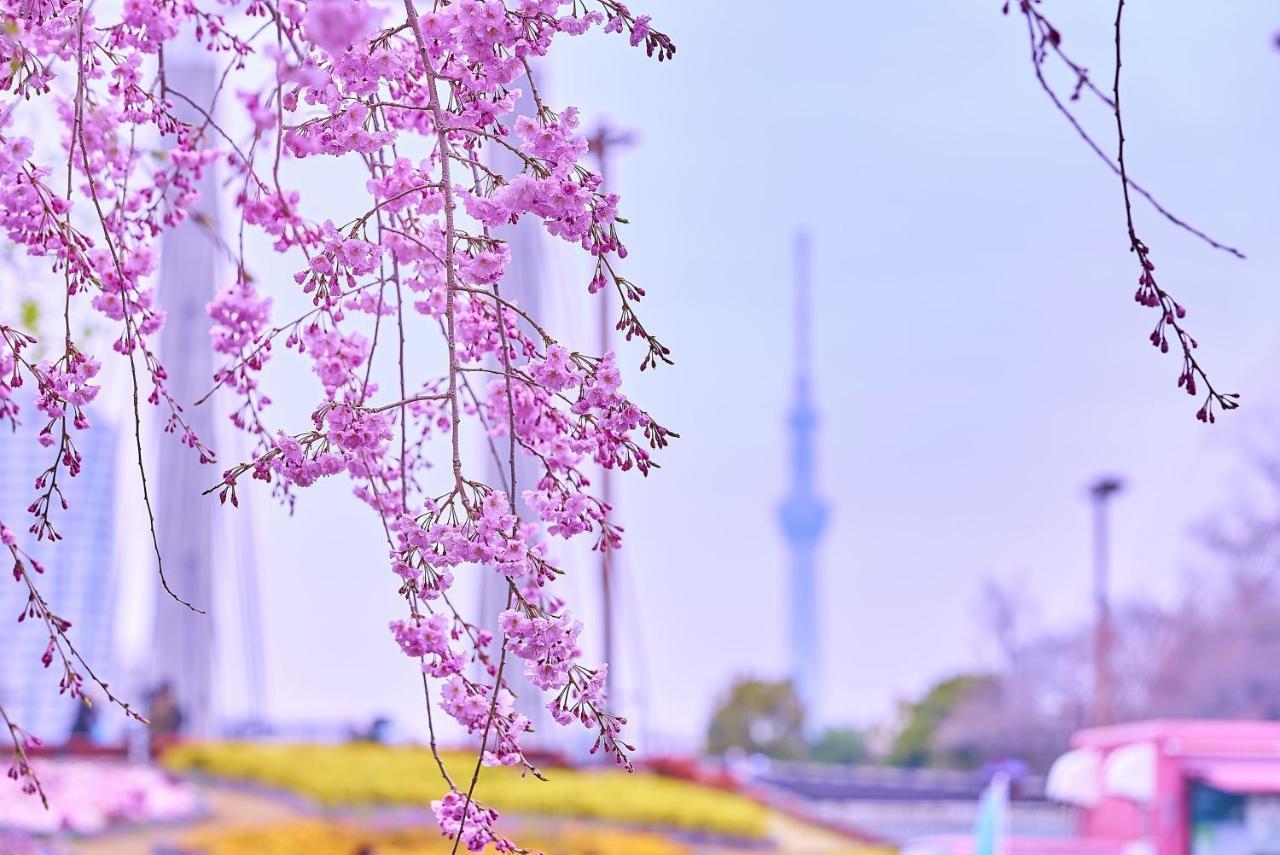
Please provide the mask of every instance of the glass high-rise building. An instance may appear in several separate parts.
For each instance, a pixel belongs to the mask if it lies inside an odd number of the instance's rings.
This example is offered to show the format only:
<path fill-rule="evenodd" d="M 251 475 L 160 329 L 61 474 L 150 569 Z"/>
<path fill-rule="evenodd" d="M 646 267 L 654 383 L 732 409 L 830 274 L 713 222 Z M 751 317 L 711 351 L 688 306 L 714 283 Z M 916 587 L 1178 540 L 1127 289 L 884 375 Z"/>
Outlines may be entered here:
<path fill-rule="evenodd" d="M 71 622 L 70 638 L 96 673 L 109 679 L 116 663 L 113 635 L 116 607 L 115 538 L 118 429 L 98 414 L 91 429 L 74 432 L 73 438 L 83 458 L 83 469 L 72 479 L 64 468 L 57 478 L 70 507 L 63 511 L 55 500 L 52 519 L 63 540 L 37 542 L 27 530 L 33 519 L 27 508 L 36 497 L 35 478 L 54 461 L 57 449 L 41 447 L 35 439 L 47 420 L 27 399 L 22 408 L 23 423 L 13 433 L 7 423 L 0 428 L 0 519 L 16 534 L 23 549 L 45 566 L 45 574 L 32 574 L 36 585 L 53 612 Z M 57 692 L 63 672 L 58 658 L 47 668 L 40 662 L 50 637 L 45 625 L 39 618 L 16 621 L 27 605 L 27 585 L 14 580 L 6 563 L 0 586 L 0 701 L 12 719 L 48 744 L 62 743 L 69 736 L 79 703 Z M 85 689 L 100 710 L 104 709 L 86 674 Z"/>

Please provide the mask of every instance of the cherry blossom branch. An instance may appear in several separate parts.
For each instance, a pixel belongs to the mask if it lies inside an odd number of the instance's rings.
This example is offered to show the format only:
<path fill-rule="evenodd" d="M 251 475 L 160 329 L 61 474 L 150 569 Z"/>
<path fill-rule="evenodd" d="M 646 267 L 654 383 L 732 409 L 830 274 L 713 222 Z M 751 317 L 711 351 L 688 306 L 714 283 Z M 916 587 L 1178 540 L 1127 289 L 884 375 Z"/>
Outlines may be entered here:
<path fill-rule="evenodd" d="M 1062 34 L 1037 8 L 1038 0 L 1018 0 L 1019 8 L 1026 21 L 1032 66 L 1038 83 L 1053 105 L 1090 149 L 1119 177 L 1123 177 L 1128 187 L 1142 197 L 1166 220 L 1201 240 L 1213 248 L 1242 259 L 1246 256 L 1239 250 L 1221 242 L 1172 213 L 1151 193 L 1127 175 L 1121 176 L 1120 165 L 1094 139 L 1044 76 L 1044 63 L 1050 51 L 1070 70 L 1076 81 L 1068 100 L 1073 102 L 1079 100 L 1081 93 L 1087 91 L 1092 94 L 1111 111 L 1115 110 L 1114 98 L 1095 84 L 1086 69 L 1070 58 L 1061 48 Z M 1004 13 L 1008 13 L 1009 3 L 1005 2 Z"/>
<path fill-rule="evenodd" d="M 0 704 L 0 717 L 3 721 L 12 745 L 12 762 L 7 773 L 9 778 L 20 783 L 25 793 L 38 795 L 44 808 L 48 810 L 49 804 L 47 796 L 38 777 L 33 769 L 28 751 L 28 747 L 35 747 L 40 744 L 38 740 L 12 720 L 2 704 Z"/>
<path fill-rule="evenodd" d="M 1215 421 L 1214 405 L 1227 412 L 1239 407 L 1239 395 L 1235 393 L 1222 393 L 1215 388 L 1194 354 L 1197 343 L 1180 323 L 1186 310 L 1166 291 L 1157 284 L 1148 246 L 1139 238 L 1134 224 L 1125 156 L 1126 139 L 1121 109 L 1122 25 L 1125 0 L 1117 0 L 1114 29 L 1115 63 L 1112 96 L 1118 143 L 1117 162 L 1122 186 L 1127 232 L 1131 250 L 1136 254 L 1140 266 L 1139 288 L 1135 296 L 1136 301 L 1160 311 L 1160 319 L 1150 337 L 1151 342 L 1164 353 L 1169 349 L 1166 327 L 1173 329 L 1183 357 L 1183 368 L 1178 383 L 1191 397 L 1197 394 L 1197 376 L 1205 384 L 1206 396 L 1197 414 L 1199 421 L 1211 423 Z"/>
<path fill-rule="evenodd" d="M 147 511 L 151 540 L 162 587 L 175 601 L 200 614 L 206 613 L 172 591 L 165 575 L 162 555 L 158 540 L 154 509 L 149 493 L 141 434 L 140 396 L 135 355 L 137 347 L 143 346 L 134 323 L 129 299 L 123 288 L 128 279 L 124 271 L 97 193 L 97 185 L 89 162 L 83 122 L 77 122 L 79 147 L 85 177 L 109 253 L 122 288 L 121 298 L 125 327 L 124 351 L 129 361 L 132 390 L 132 402 L 136 459 L 142 489 L 143 503 Z M 83 51 L 78 53 L 77 111 L 83 110 Z M 83 13 L 79 19 L 80 37 L 83 41 Z"/>
<path fill-rule="evenodd" d="M 389 624 L 394 642 L 421 668 L 429 743 L 448 790 L 431 808 L 456 849 L 522 851 L 495 831 L 497 813 L 474 799 L 482 766 L 498 763 L 541 775 L 520 746 L 532 723 L 515 709 L 509 672 L 518 660 L 557 723 L 596 730 L 596 744 L 627 767 L 623 720 L 605 711 L 607 664 L 587 669 L 576 640 L 582 628 L 551 584 L 567 573 L 548 556 L 552 541 L 594 532 L 597 549 L 616 545 L 620 537 L 584 470 L 598 465 L 647 473 L 658 464 L 649 455 L 675 436 L 622 394 L 615 353 L 583 354 L 557 342 L 537 315 L 505 296 L 501 280 L 514 259 L 496 230 L 528 217 L 597 260 L 587 294 L 611 286 L 623 299 L 617 327 L 647 344 L 642 369 L 671 358 L 635 313 L 644 291 L 609 267 L 609 255 L 625 256 L 617 198 L 580 161 L 587 150 L 576 109 L 551 110 L 530 69 L 557 38 L 603 28 L 664 61 L 675 53 L 671 40 L 614 0 L 574 1 L 554 14 L 535 4 L 511 9 L 498 0 L 437 1 L 424 13 L 407 0 L 404 20 L 385 28 L 367 0 L 309 0 L 306 5 L 227 0 L 236 15 L 140 0 L 124 8 L 35 6 L 11 41 L 15 60 L 0 83 L 14 111 L 53 93 L 64 134 L 66 194 L 55 193 L 29 139 L 10 133 L 0 110 L 0 227 L 33 258 L 47 258 L 65 286 L 61 358 L 35 364 L 23 351 L 34 339 L 0 323 L 0 418 L 18 424 L 11 389 L 34 380 L 38 410 L 49 418 L 40 441 L 59 453 L 38 487 L 37 530 L 57 540 L 50 510 L 80 466 L 73 431 L 86 429 L 98 363 L 72 339 L 72 308 L 80 296 L 121 331 L 113 347 L 129 359 L 135 448 L 161 580 L 167 590 L 141 442 L 141 370 L 153 381 L 148 403 L 168 407 L 167 427 L 209 462 L 213 456 L 189 427 L 148 342 L 165 322 L 147 282 L 163 232 L 190 218 L 213 242 L 235 273 L 209 306 L 212 351 L 219 355 L 211 391 L 231 396 L 230 421 L 257 440 L 247 461 L 229 466 L 209 492 L 235 507 L 245 479 L 263 481 L 293 512 L 299 491 L 326 477 L 345 476 L 355 496 L 377 514 L 407 616 Z M 314 221 L 282 164 L 305 157 L 348 157 L 365 163 L 369 197 L 333 220 Z M 321 389 L 306 429 L 287 434 L 268 425 L 271 389 L 263 367 L 278 352 L 305 354 Z M 292 278 L 313 308 L 281 324 L 268 294 L 286 283 L 255 280 L 247 235 L 256 232 L 303 267 Z M 213 55 L 226 55 L 208 101 L 170 87 L 167 43 L 186 29 Z M 461 615 L 450 592 L 454 573 L 495 572 L 505 581 L 509 608 L 474 622 Z M 434 713 L 438 707 L 480 742 L 467 785 L 451 776 L 439 752 Z M 43 620 L 72 691 L 92 672 L 61 634 L 63 624 L 27 576 L 30 616 Z M 234 240 L 193 209 L 203 170 L 217 167 L 234 196 Z M 475 456 L 493 458 L 496 487 L 472 477 L 461 436 L 469 421 L 485 437 Z M 421 371 L 408 346 L 439 328 L 446 365 Z M 433 476 L 432 444 L 447 437 L 450 463 Z M 507 175 L 487 157 L 503 150 L 515 159 Z M 71 224 L 96 220 L 102 236 L 94 241 Z M 273 71 L 260 80 L 247 60 L 258 54 Z M 519 456 L 535 464 L 530 484 L 517 477 Z M 165 141 L 163 157 L 151 158 L 141 141 Z M 521 112 L 517 85 L 529 91 L 535 106 Z M 406 156 L 422 143 L 432 152 L 419 163 Z M 191 108 L 190 122 L 173 115 L 175 102 Z M 234 110 L 249 123 L 245 135 L 235 132 Z M 454 181 L 458 168 L 471 170 L 470 186 Z"/>
<path fill-rule="evenodd" d="M 1135 301 L 1158 311 L 1160 316 L 1148 340 L 1165 354 L 1169 349 L 1168 329 L 1172 329 L 1183 358 L 1177 385 L 1195 397 L 1201 382 L 1206 389 L 1206 396 L 1196 415 L 1203 422 L 1216 422 L 1215 408 L 1228 411 L 1239 406 L 1239 394 L 1221 392 L 1212 384 L 1194 353 L 1198 344 L 1181 323 L 1187 311 L 1169 293 L 1157 284 L 1149 248 L 1138 236 L 1133 215 L 1131 193 L 1141 196 L 1166 220 L 1212 247 L 1241 259 L 1245 257 L 1240 251 L 1215 239 L 1174 214 L 1131 178 L 1125 156 L 1125 138 L 1120 99 L 1120 82 L 1122 59 L 1121 30 L 1124 2 L 1118 0 L 1114 29 L 1115 68 L 1111 92 L 1107 93 L 1094 83 L 1087 70 L 1061 50 L 1062 34 L 1038 9 L 1041 0 L 1015 0 L 1026 24 L 1032 65 L 1037 82 L 1058 111 L 1086 144 L 1118 177 L 1122 186 L 1128 242 L 1139 261 L 1140 272 Z M 1117 135 L 1117 154 L 1113 160 L 1085 128 L 1045 76 L 1044 65 L 1050 54 L 1057 57 L 1075 79 L 1069 100 L 1075 102 L 1086 91 L 1108 107 L 1113 116 Z M 1012 0 L 1006 0 L 1002 12 L 1008 14 Z"/>

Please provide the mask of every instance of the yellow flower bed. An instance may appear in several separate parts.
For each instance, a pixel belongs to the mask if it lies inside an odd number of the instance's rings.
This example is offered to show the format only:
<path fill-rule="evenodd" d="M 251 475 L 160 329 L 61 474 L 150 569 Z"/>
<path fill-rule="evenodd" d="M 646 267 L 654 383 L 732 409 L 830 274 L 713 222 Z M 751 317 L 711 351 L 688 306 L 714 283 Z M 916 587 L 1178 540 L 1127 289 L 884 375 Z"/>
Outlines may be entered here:
<path fill-rule="evenodd" d="M 190 834 L 182 842 L 184 849 L 208 855 L 349 855 L 366 851 L 376 855 L 448 855 L 452 844 L 431 829 L 368 830 L 351 825 L 318 821 L 308 821 L 253 828 L 211 831 Z M 688 848 L 653 834 L 581 828 L 566 828 L 552 836 L 540 835 L 520 836 L 519 844 L 523 847 L 556 855 L 688 855 Z"/>
<path fill-rule="evenodd" d="M 546 783 L 507 768 L 482 769 L 476 799 L 501 811 L 533 815 L 582 817 L 596 820 L 759 839 L 767 835 L 768 815 L 766 808 L 739 795 L 649 774 L 615 771 L 549 770 Z M 216 777 L 255 782 L 297 793 L 327 806 L 380 804 L 426 806 L 446 791 L 434 759 L 427 749 L 356 743 L 338 745 L 222 742 L 180 745 L 165 753 L 164 764 L 177 771 L 198 771 Z M 475 756 L 450 752 L 443 757 L 452 777 L 461 784 L 469 780 Z"/>

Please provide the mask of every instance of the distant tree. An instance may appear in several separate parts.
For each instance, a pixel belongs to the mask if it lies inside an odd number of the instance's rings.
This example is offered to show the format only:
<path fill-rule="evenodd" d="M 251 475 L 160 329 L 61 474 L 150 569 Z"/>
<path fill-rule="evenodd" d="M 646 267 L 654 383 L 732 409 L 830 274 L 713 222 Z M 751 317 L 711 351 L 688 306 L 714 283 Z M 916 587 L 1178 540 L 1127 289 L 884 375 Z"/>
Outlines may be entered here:
<path fill-rule="evenodd" d="M 1238 483 L 1239 496 L 1232 506 L 1203 525 L 1198 533 L 1210 568 L 1204 579 L 1189 587 L 1181 606 L 1163 610 L 1141 642 L 1149 648 L 1142 701 L 1146 715 L 1280 719 L 1280 674 L 1273 666 L 1280 654 L 1280 442 L 1276 441 L 1275 419 L 1261 420 L 1262 437 L 1246 449 L 1247 477 Z M 1141 648 L 1134 648 L 1132 656 L 1141 656 Z"/>
<path fill-rule="evenodd" d="M 990 580 L 984 585 L 980 604 L 997 650 L 1000 663 L 985 691 L 973 693 L 954 709 L 937 736 L 940 748 L 945 752 L 979 758 L 978 762 L 1019 758 L 1035 768 L 1044 769 L 1065 749 L 1073 732 L 1087 724 L 1091 686 L 1091 635 L 1086 626 L 1055 633 L 1028 630 L 1037 625 L 1034 604 L 1025 596 L 1025 586 L 1005 584 Z M 1128 668 L 1117 671 L 1118 681 L 1127 685 Z M 1117 614 L 1117 623 L 1126 622 Z"/>
<path fill-rule="evenodd" d="M 820 763 L 851 765 L 866 762 L 869 754 L 863 735 L 859 730 L 851 727 L 834 727 L 826 729 L 812 745 L 810 751 L 810 759 Z"/>
<path fill-rule="evenodd" d="M 952 751 L 945 750 L 938 742 L 938 733 L 950 715 L 976 692 L 990 686 L 997 678 L 980 674 L 963 674 L 948 678 L 934 685 L 919 701 L 902 703 L 900 713 L 903 724 L 891 747 L 886 760 L 893 765 L 916 767 L 931 765 L 949 766 L 966 765 L 965 758 Z"/>
<path fill-rule="evenodd" d="M 1260 420 L 1262 438 L 1247 449 L 1245 477 L 1237 480 L 1238 499 L 1198 528 L 1205 573 L 1186 582 L 1181 600 L 1169 606 L 1144 597 L 1117 604 L 1112 618 L 1115 635 L 1111 663 L 1116 685 L 1116 716 L 1121 721 L 1166 717 L 1280 719 L 1280 674 L 1273 665 L 1280 657 L 1280 444 L 1274 421 Z M 1093 650 L 1088 623 L 1052 632 L 1024 633 L 1033 607 L 1021 598 L 1015 587 L 988 584 L 982 596 L 990 630 L 1001 655 L 993 692 L 972 692 L 953 705 L 934 732 L 929 762 L 937 762 L 936 753 L 976 755 L 988 760 L 1014 756 L 1042 769 L 1066 748 L 1071 733 L 1088 724 Z"/>
<path fill-rule="evenodd" d="M 791 681 L 768 681 L 750 678 L 741 678 L 734 682 L 726 695 L 717 704 L 708 729 L 707 749 L 710 754 L 721 755 L 735 748 L 781 760 L 797 760 L 807 757 L 808 749 L 804 736 L 805 710 Z"/>

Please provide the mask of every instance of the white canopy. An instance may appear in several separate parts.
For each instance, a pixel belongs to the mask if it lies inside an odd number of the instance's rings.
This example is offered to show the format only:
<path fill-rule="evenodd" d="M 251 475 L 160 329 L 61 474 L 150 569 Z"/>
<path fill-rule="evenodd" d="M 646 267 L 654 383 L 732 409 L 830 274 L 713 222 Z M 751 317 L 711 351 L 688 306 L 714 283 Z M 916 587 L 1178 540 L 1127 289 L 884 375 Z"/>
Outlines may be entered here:
<path fill-rule="evenodd" d="M 1157 750 L 1155 744 L 1150 742 L 1139 742 L 1120 747 L 1110 753 L 1105 762 L 1103 772 L 1104 789 L 1108 794 L 1123 797 L 1145 805 L 1151 804 L 1155 798 L 1157 786 Z"/>
<path fill-rule="evenodd" d="M 1046 782 L 1046 794 L 1052 799 L 1081 807 L 1091 807 L 1098 804 L 1102 797 L 1101 773 L 1102 759 L 1100 753 L 1092 749 L 1076 749 L 1068 752 L 1057 759 L 1050 768 Z"/>

